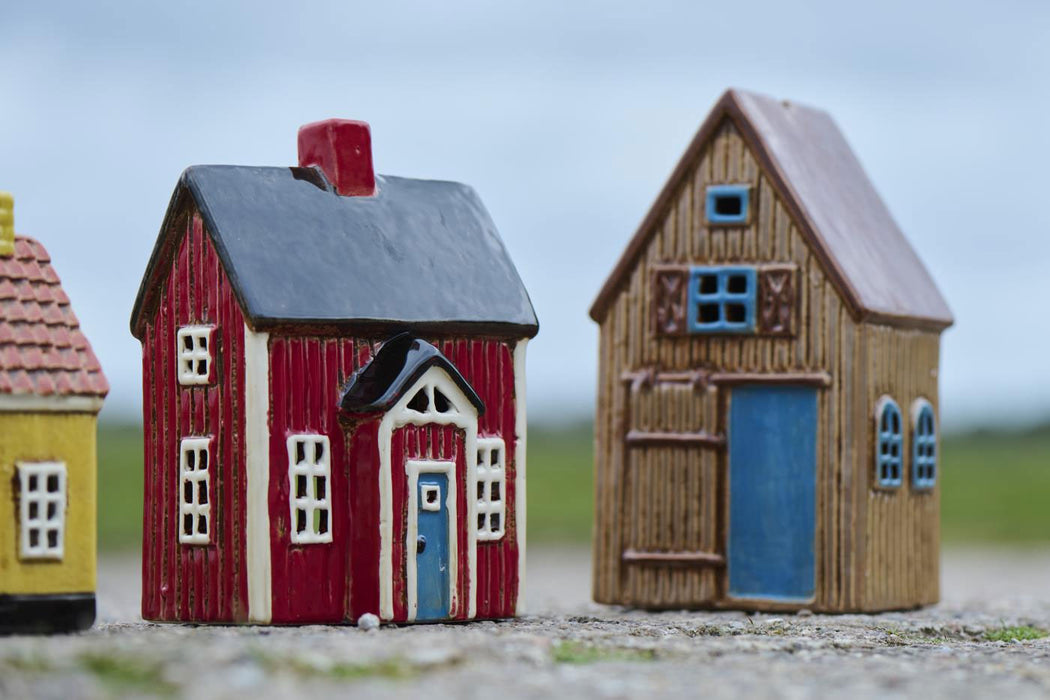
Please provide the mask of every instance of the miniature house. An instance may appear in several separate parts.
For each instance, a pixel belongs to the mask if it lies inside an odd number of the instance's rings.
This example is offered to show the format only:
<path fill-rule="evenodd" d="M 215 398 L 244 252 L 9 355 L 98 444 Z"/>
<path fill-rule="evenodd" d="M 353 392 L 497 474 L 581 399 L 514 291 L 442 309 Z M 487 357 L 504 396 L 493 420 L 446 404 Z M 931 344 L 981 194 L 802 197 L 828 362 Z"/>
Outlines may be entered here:
<path fill-rule="evenodd" d="M 472 189 L 462 184 L 373 175 L 369 126 L 365 123 L 335 120 L 304 126 L 299 133 L 299 167 L 194 166 L 177 183 L 134 307 L 131 328 L 142 343 L 145 434 L 145 491 L 142 611 L 147 620 L 280 623 L 340 623 L 371 613 L 386 621 L 500 618 L 516 615 L 523 597 L 525 537 L 525 346 L 539 328 L 528 295 L 482 203 Z"/>
<path fill-rule="evenodd" d="M 814 609 L 824 611 L 869 611 L 912 607 L 936 602 L 939 594 L 938 365 L 940 334 L 953 320 L 932 279 L 880 199 L 839 131 L 826 112 L 732 89 L 719 100 L 683 156 L 593 304 L 590 315 L 600 326 L 600 360 L 596 431 L 596 522 L 593 590 L 596 601 L 654 608 Z"/>
<path fill-rule="evenodd" d="M 96 547 L 96 421 L 109 386 L 72 309 L 44 246 L 31 238 L 14 235 L 12 197 L 0 192 L 0 633 L 73 631 L 90 627 L 95 617 Z"/>

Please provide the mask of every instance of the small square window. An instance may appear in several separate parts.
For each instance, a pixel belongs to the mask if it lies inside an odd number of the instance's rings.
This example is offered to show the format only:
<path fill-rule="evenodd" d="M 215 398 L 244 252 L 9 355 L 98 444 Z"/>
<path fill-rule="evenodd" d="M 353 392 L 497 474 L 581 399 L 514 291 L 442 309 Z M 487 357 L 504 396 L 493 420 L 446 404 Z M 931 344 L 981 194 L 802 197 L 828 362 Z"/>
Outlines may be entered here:
<path fill-rule="evenodd" d="M 709 224 L 747 224 L 750 205 L 750 185 L 733 184 L 731 185 L 712 185 L 707 187 L 705 202 L 705 209 L 706 219 Z"/>
<path fill-rule="evenodd" d="M 187 326 L 179 329 L 177 333 L 177 369 L 178 381 L 180 385 L 204 385 L 210 383 L 211 365 L 212 359 L 210 338 L 214 330 L 213 326 Z"/>
<path fill-rule="evenodd" d="M 440 495 L 440 487 L 436 484 L 422 484 L 420 487 L 421 498 L 422 502 L 420 506 L 421 510 L 426 511 L 437 512 L 441 510 Z"/>

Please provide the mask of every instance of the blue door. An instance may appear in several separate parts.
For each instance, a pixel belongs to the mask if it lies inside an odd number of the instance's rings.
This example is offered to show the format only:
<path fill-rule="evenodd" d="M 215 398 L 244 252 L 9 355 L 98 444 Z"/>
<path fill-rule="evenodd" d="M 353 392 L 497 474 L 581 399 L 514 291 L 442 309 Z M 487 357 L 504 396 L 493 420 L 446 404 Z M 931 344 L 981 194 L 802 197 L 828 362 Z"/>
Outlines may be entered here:
<path fill-rule="evenodd" d="M 450 607 L 449 566 L 449 520 L 447 502 L 448 475 L 436 473 L 419 473 L 417 485 L 417 532 L 416 555 L 417 599 L 416 620 L 427 620 L 444 619 L 448 617 Z"/>
<path fill-rule="evenodd" d="M 813 598 L 815 570 L 814 556 L 817 398 L 815 388 L 790 386 L 743 386 L 732 390 L 729 431 L 730 519 L 728 550 L 729 595 L 733 597 L 791 601 L 803 601 Z"/>

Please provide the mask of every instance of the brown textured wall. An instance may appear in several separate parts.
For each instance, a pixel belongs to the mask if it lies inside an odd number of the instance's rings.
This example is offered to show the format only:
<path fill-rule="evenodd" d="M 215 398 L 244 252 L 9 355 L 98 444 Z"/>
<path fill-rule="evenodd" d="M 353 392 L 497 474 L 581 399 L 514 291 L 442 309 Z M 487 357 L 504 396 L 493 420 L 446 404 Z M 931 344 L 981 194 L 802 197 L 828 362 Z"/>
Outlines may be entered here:
<path fill-rule="evenodd" d="M 700 367 L 729 372 L 829 372 L 832 386 L 818 391 L 816 574 L 816 609 L 854 609 L 869 605 L 861 572 L 877 570 L 869 555 L 879 547 L 868 543 L 868 517 L 877 510 L 868 503 L 870 414 L 873 410 L 866 381 L 871 351 L 864 345 L 865 327 L 857 325 L 734 126 L 727 120 L 700 154 L 690 176 L 679 185 L 673 205 L 658 225 L 601 325 L 596 428 L 596 517 L 593 592 L 596 600 L 662 607 L 718 604 L 724 588 L 723 569 L 700 569 L 621 562 L 621 553 L 628 548 L 668 551 L 696 550 L 724 554 L 726 461 L 723 449 L 673 446 L 624 447 L 626 430 L 722 432 L 731 389 L 725 386 L 695 389 L 685 382 L 635 388 L 621 379 L 623 373 L 652 368 L 660 371 L 691 370 Z M 799 312 L 796 337 L 728 336 L 653 337 L 651 317 L 651 265 L 670 263 L 699 264 L 742 263 L 789 263 L 798 266 Z M 704 221 L 704 195 L 708 184 L 743 182 L 752 185 L 752 215 L 747 227 L 708 227 Z M 936 519 L 936 495 L 930 507 L 914 530 L 930 531 L 929 517 Z M 915 367 L 936 368 L 936 353 L 916 360 Z M 937 334 L 903 333 L 931 338 L 936 350 Z M 935 377 L 929 398 L 936 408 Z"/>

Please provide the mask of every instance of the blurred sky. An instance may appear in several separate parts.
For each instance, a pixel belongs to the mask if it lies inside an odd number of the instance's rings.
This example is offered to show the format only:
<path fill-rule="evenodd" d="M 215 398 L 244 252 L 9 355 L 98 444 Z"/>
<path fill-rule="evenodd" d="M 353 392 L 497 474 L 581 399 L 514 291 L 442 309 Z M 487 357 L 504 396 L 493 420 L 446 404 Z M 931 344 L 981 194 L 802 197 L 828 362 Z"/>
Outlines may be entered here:
<path fill-rule="evenodd" d="M 946 427 L 1027 422 L 1050 416 L 1050 234 L 1050 129 L 1050 3 L 784 2 L 524 2 L 364 3 L 316 0 L 309 2 L 6 2 L 0 15 L 0 188 L 15 193 L 16 230 L 44 241 L 113 387 L 104 415 L 137 418 L 140 398 L 140 348 L 127 329 L 134 296 L 177 177 L 190 164 L 294 165 L 298 125 L 324 117 L 359 118 L 372 123 L 376 168 L 381 173 L 464 181 L 478 189 L 499 227 L 534 300 L 542 328 L 529 353 L 530 419 L 586 414 L 593 407 L 597 330 L 586 314 L 590 303 L 702 119 L 726 86 L 740 86 L 830 110 L 947 298 L 958 320 L 942 344 L 942 416 Z"/>

